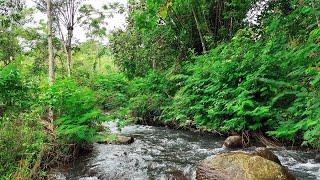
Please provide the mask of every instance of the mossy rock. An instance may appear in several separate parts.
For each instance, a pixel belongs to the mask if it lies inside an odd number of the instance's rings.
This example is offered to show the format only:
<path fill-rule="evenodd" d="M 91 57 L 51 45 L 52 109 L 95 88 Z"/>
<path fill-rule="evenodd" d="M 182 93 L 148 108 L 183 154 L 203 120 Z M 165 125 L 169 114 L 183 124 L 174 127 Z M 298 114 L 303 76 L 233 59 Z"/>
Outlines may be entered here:
<path fill-rule="evenodd" d="M 242 137 L 240 136 L 229 136 L 224 142 L 223 147 L 229 148 L 232 149 L 237 148 L 241 148 L 243 146 L 242 143 Z"/>
<path fill-rule="evenodd" d="M 296 179 L 291 175 L 290 175 L 286 169 L 282 166 L 277 163 L 257 155 L 252 154 L 243 152 L 234 152 L 232 153 L 226 153 L 218 155 L 208 158 L 201 163 L 197 170 L 196 175 L 196 180 L 259 180 L 291 180 Z"/>

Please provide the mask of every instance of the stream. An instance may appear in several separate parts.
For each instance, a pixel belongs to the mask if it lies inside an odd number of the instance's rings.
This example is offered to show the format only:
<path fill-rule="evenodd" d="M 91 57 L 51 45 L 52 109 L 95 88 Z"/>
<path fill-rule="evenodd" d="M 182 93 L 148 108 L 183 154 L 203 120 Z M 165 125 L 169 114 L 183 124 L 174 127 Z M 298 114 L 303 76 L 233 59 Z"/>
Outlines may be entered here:
<path fill-rule="evenodd" d="M 55 179 L 62 180 L 66 179 L 77 180 L 95 180 L 100 179 L 105 180 L 132 179 L 136 180 L 155 179 L 175 179 L 179 180 L 194 179 L 196 167 L 199 162 L 209 156 L 219 153 L 227 151 L 221 147 L 223 139 L 214 137 L 208 134 L 202 134 L 179 130 L 174 130 L 161 127 L 157 127 L 137 125 L 132 125 L 122 129 L 121 134 L 135 137 L 134 143 L 129 145 L 116 145 L 94 144 L 94 150 L 90 155 L 79 158 L 66 170 L 60 170 L 55 173 Z M 315 153 L 282 149 L 273 151 L 279 158 L 282 164 L 290 169 L 291 173 L 300 180 L 311 180 L 320 179 L 320 163 L 316 163 L 314 160 Z M 110 130 L 117 131 L 116 126 L 112 126 Z"/>

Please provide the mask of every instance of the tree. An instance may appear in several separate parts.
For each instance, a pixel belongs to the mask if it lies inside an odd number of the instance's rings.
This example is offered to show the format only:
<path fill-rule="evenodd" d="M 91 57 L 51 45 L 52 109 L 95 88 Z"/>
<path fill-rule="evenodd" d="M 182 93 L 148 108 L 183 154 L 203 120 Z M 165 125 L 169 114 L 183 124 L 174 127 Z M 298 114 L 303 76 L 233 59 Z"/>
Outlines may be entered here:
<path fill-rule="evenodd" d="M 53 51 L 52 34 L 52 7 L 51 0 L 46 0 L 47 4 L 47 20 L 48 18 L 47 25 L 48 43 L 48 73 L 49 85 L 52 86 L 54 82 L 55 78 L 54 69 L 54 64 Z M 53 111 L 52 107 L 49 107 L 49 112 L 48 117 L 49 115 L 49 120 L 52 124 L 53 120 Z"/>
<path fill-rule="evenodd" d="M 14 60 L 16 55 L 21 52 L 21 48 L 18 41 L 17 37 L 21 35 L 21 27 L 25 22 L 25 17 L 26 13 L 24 5 L 25 4 L 21 1 L 6 1 L 0 0 L 0 60 L 5 66 L 7 65 Z"/>
<path fill-rule="evenodd" d="M 97 65 L 100 66 L 100 60 L 101 56 L 105 53 L 105 47 L 101 46 L 103 40 L 106 36 L 107 35 L 107 31 L 106 26 L 109 24 L 106 20 L 107 17 L 113 17 L 115 13 L 116 14 L 122 14 L 125 12 L 125 8 L 119 3 L 111 3 L 103 5 L 102 9 L 96 9 L 90 4 L 85 4 L 80 7 L 79 12 L 80 15 L 78 19 L 80 20 L 80 25 L 85 31 L 86 29 L 86 36 L 93 46 L 96 55 L 95 60 L 93 66 L 93 71 L 95 72 L 97 68 Z"/>
<path fill-rule="evenodd" d="M 110 42 L 113 53 L 115 58 L 115 62 L 129 77 L 146 75 L 149 70 L 165 70 L 173 64 L 180 65 L 189 58 L 191 54 L 203 54 L 208 50 L 216 46 L 221 42 L 229 41 L 238 30 L 245 26 L 244 19 L 247 11 L 251 6 L 252 0 L 243 0 L 239 1 L 233 0 L 217 0 L 213 1 L 201 0 L 147 0 L 143 1 L 129 1 L 129 13 L 127 17 L 128 27 L 124 30 L 114 32 Z"/>
<path fill-rule="evenodd" d="M 61 39 L 64 45 L 64 48 L 66 52 L 67 60 L 67 70 L 69 78 L 71 76 L 72 62 L 72 44 L 73 34 L 76 24 L 79 23 L 79 18 L 77 18 L 77 13 L 79 8 L 82 1 L 83 0 L 56 0 L 54 4 L 55 8 L 55 11 L 54 11 L 56 19 L 57 26 L 61 35 Z M 67 31 L 66 36 L 65 38 L 64 36 L 63 27 Z"/>
<path fill-rule="evenodd" d="M 71 76 L 72 66 L 72 48 L 73 34 L 75 27 L 79 22 L 78 11 L 81 4 L 82 0 L 53 0 L 51 1 L 52 5 L 52 17 L 53 29 L 60 37 L 61 43 L 62 43 L 64 47 L 63 48 L 65 52 L 67 59 L 67 68 L 68 76 Z M 43 12 L 46 11 L 47 5 L 47 1 L 45 0 L 35 0 L 38 9 Z"/>
<path fill-rule="evenodd" d="M 51 85 L 53 84 L 55 79 L 54 68 L 54 64 L 53 49 L 52 36 L 53 38 L 52 31 L 52 7 L 51 0 L 46 0 L 47 2 L 47 17 L 48 21 L 47 21 L 48 45 L 48 69 L 49 81 L 49 85 Z"/>

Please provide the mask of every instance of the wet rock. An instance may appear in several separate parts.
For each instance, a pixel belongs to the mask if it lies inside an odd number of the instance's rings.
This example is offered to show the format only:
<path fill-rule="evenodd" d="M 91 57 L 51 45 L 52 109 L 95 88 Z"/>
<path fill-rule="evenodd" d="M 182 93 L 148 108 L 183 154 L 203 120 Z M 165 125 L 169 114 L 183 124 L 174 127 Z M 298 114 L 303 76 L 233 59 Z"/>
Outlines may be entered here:
<path fill-rule="evenodd" d="M 132 137 L 130 137 L 119 135 L 118 134 L 117 139 L 112 143 L 117 144 L 130 144 L 134 142 L 134 138 Z"/>
<path fill-rule="evenodd" d="M 148 169 L 152 170 L 156 170 L 154 169 L 158 168 L 158 164 L 155 162 L 151 162 L 150 164 L 149 162 Z"/>
<path fill-rule="evenodd" d="M 134 138 L 132 137 L 130 137 L 119 135 L 118 134 L 114 140 L 105 139 L 98 141 L 98 143 L 107 144 L 125 145 L 130 144 L 134 142 Z"/>
<path fill-rule="evenodd" d="M 98 175 L 98 169 L 94 167 L 92 169 L 91 167 L 88 171 L 89 176 L 94 176 Z"/>
<path fill-rule="evenodd" d="M 295 178 L 289 174 L 287 170 L 282 166 L 274 162 L 257 155 L 252 154 L 243 152 L 234 152 L 232 153 L 226 153 L 211 157 L 208 158 L 201 163 L 196 172 L 196 180 L 258 180 L 292 180 Z"/>
<path fill-rule="evenodd" d="M 166 180 L 188 180 L 188 179 L 184 174 L 183 172 L 176 170 L 178 171 L 173 171 L 168 173 L 164 178 Z"/>
<path fill-rule="evenodd" d="M 315 162 L 320 163 L 320 154 L 316 154 L 315 158 Z"/>
<path fill-rule="evenodd" d="M 259 147 L 254 150 L 256 151 L 251 154 L 253 155 L 257 155 L 262 157 L 266 159 L 274 162 L 280 165 L 281 165 L 281 163 L 277 156 L 270 150 L 266 148 L 263 147 Z"/>
<path fill-rule="evenodd" d="M 229 136 L 224 142 L 223 147 L 224 147 L 232 149 L 237 148 L 241 148 L 242 146 L 242 137 L 240 136 Z"/>

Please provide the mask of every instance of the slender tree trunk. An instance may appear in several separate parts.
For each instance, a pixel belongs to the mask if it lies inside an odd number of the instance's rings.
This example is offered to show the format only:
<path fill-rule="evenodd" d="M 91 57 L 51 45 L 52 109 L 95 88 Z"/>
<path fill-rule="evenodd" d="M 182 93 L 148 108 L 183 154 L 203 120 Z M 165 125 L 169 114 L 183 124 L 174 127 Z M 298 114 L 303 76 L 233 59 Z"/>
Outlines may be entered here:
<path fill-rule="evenodd" d="M 52 14 L 51 0 L 47 0 L 47 16 L 48 20 L 47 24 L 48 34 L 48 68 L 48 75 L 49 85 L 51 86 L 54 82 L 55 81 L 54 66 L 53 47 L 52 38 Z"/>
<path fill-rule="evenodd" d="M 71 77 L 71 63 L 72 57 L 71 52 L 71 48 L 67 48 L 67 69 L 68 77 Z"/>
<path fill-rule="evenodd" d="M 55 80 L 54 65 L 53 49 L 52 36 L 52 7 L 51 0 L 46 0 L 47 4 L 47 17 L 48 19 L 47 24 L 48 42 L 48 78 L 49 86 L 52 86 Z M 53 111 L 52 107 L 49 107 L 48 118 L 52 125 L 53 123 Z"/>
<path fill-rule="evenodd" d="M 199 34 L 202 47 L 203 51 L 203 53 L 206 53 L 206 48 L 202 33 L 201 34 L 201 29 L 197 16 L 193 7 L 192 6 L 192 10 L 194 18 L 196 23 L 197 29 Z"/>
<path fill-rule="evenodd" d="M 72 48 L 71 46 L 73 34 L 73 27 L 68 27 L 67 44 L 66 48 L 67 50 L 67 66 L 68 76 L 71 77 L 72 63 Z"/>

